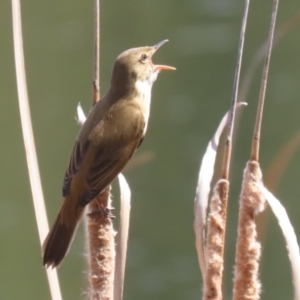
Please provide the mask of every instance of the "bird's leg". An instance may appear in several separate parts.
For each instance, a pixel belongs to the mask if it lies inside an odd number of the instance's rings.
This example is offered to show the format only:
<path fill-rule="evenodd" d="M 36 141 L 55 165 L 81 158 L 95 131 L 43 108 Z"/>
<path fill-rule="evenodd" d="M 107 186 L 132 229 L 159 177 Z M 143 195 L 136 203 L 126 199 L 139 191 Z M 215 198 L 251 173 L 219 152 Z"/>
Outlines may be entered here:
<path fill-rule="evenodd" d="M 111 211 L 115 209 L 112 206 L 111 208 L 105 207 L 103 203 L 96 200 L 98 199 L 96 198 L 95 197 L 94 202 L 95 200 L 98 206 L 98 209 L 92 211 L 87 214 L 88 216 L 99 215 L 104 218 L 114 219 L 116 218 L 112 213 Z"/>

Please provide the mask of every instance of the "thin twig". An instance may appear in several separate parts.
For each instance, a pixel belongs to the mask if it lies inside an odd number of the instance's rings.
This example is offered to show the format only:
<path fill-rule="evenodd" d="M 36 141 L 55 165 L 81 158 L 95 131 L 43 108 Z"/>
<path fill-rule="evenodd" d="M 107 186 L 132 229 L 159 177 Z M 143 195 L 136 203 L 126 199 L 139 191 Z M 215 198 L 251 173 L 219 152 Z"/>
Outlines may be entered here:
<path fill-rule="evenodd" d="M 12 0 L 12 9 L 13 29 L 14 47 L 18 95 L 21 120 L 23 136 L 30 182 L 33 201 L 38 228 L 40 242 L 41 246 L 43 242 L 49 230 L 49 229 L 41 183 L 33 134 L 27 87 L 25 69 L 22 31 L 20 2 L 20 0 Z M 48 281 L 52 298 L 53 299 L 58 300 L 62 299 L 56 270 L 46 269 Z"/>
<path fill-rule="evenodd" d="M 93 85 L 93 104 L 94 104 L 100 100 L 100 71 L 99 73 L 100 65 L 100 0 L 94 0 L 94 64 Z"/>
<path fill-rule="evenodd" d="M 233 92 L 230 110 L 228 117 L 228 134 L 225 146 L 223 163 L 222 178 L 228 180 L 229 178 L 229 172 L 231 156 L 232 148 L 232 141 L 234 125 L 235 114 L 237 101 L 238 97 L 238 93 L 242 60 L 244 45 L 245 34 L 248 16 L 249 6 L 250 0 L 245 0 L 244 14 L 243 17 L 241 29 L 240 36 L 238 51 L 238 55 L 236 65 L 235 75 L 234 79 Z"/>
<path fill-rule="evenodd" d="M 246 71 L 242 82 L 241 83 L 239 91 L 239 101 L 244 101 L 247 97 L 255 72 L 257 68 L 266 55 L 267 49 L 267 40 L 260 47 L 255 54 Z M 294 30 L 300 25 L 300 10 L 298 10 L 276 29 L 274 36 L 273 44 L 273 48 L 282 41 L 282 39 Z"/>
<path fill-rule="evenodd" d="M 279 0 L 274 0 L 273 4 L 271 21 L 270 26 L 268 41 L 267 52 L 265 59 L 262 78 L 261 86 L 259 95 L 258 106 L 255 125 L 253 136 L 251 151 L 251 160 L 259 161 L 259 153 L 260 139 L 262 119 L 263 114 L 263 110 L 265 99 L 266 89 L 268 77 L 272 49 L 276 20 L 277 16 Z"/>

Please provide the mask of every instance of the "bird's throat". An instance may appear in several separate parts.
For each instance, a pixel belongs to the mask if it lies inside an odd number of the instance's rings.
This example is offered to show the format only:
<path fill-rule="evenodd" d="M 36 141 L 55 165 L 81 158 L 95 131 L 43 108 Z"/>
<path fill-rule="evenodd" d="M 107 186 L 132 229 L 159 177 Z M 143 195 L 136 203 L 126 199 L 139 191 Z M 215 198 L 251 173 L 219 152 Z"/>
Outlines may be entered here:
<path fill-rule="evenodd" d="M 145 119 L 145 123 L 144 134 L 146 131 L 149 117 L 150 113 L 151 95 L 151 91 L 153 82 L 151 82 L 148 80 L 137 80 L 135 84 L 135 86 L 137 93 L 137 97 L 136 99 L 140 107 Z"/>

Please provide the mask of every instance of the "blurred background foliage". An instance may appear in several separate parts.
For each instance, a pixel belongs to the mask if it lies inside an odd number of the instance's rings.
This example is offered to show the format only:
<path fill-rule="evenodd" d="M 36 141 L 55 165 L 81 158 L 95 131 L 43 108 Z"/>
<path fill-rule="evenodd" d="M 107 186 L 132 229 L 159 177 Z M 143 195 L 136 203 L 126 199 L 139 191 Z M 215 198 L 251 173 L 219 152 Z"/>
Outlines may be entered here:
<path fill-rule="evenodd" d="M 101 1 L 101 90 L 103 95 L 108 88 L 112 64 L 117 55 L 124 50 L 136 46 L 151 45 L 166 38 L 171 40 L 155 55 L 154 62 L 176 66 L 178 71 L 161 73 L 153 89 L 152 111 L 147 137 L 135 156 L 143 155 L 144 163 L 133 166 L 124 172 L 132 190 L 132 213 L 124 299 L 199 299 L 201 292 L 201 278 L 194 245 L 193 220 L 193 203 L 200 161 L 209 140 L 230 103 L 243 5 L 243 1 L 235 0 L 138 1 Z M 28 1 L 22 1 L 23 24 L 26 66 L 33 123 L 41 174 L 50 222 L 52 223 L 60 205 L 62 180 L 72 146 L 79 128 L 75 120 L 76 106 L 79 101 L 87 112 L 91 104 L 93 47 L 93 1 Z M 10 1 L 0 1 L 1 45 L 0 49 L 1 123 L 0 129 L 1 149 L 0 164 L 1 174 L 0 225 L 0 299 L 50 299 L 45 274 L 43 269 L 27 171 L 18 110 L 13 56 Z M 288 140 L 299 131 L 300 51 L 299 26 L 281 40 L 273 51 L 262 131 L 261 164 L 264 173 L 268 170 L 272 160 Z M 246 98 L 249 107 L 241 109 L 231 171 L 231 187 L 227 234 L 224 299 L 231 299 L 238 202 L 242 173 L 249 154 L 261 75 L 261 63 Z M 262 299 L 292 299 L 292 289 L 289 264 L 283 238 L 274 218 L 266 213 L 261 218 L 267 220 L 263 245 L 261 275 L 263 286 Z M 84 234 L 81 226 L 70 252 L 59 271 L 64 299 L 82 299 L 85 289 Z M 242 78 L 257 50 L 267 37 L 272 1 L 252 0 L 246 38 Z M 298 150 L 289 162 L 282 161 L 286 168 L 275 194 L 281 198 L 295 227 L 296 233 L 300 236 L 299 199 L 300 190 L 299 177 L 300 156 Z M 297 0 L 280 2 L 277 28 L 300 9 Z M 114 188 L 114 205 L 118 208 L 118 189 Z"/>

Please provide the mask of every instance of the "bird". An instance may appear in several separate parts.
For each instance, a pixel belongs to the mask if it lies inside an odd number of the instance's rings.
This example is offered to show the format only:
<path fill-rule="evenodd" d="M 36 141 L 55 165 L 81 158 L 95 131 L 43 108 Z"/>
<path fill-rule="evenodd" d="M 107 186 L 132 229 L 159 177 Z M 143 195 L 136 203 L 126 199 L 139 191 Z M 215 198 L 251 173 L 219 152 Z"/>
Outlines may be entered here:
<path fill-rule="evenodd" d="M 53 225 L 45 239 L 42 247 L 43 265 L 52 268 L 59 266 L 66 255 L 69 249 L 86 205 L 92 201 L 99 194 L 115 179 L 129 161 L 133 154 L 143 141 L 147 128 L 150 111 L 151 95 L 152 86 L 160 70 L 176 70 L 170 66 L 153 64 L 152 57 L 157 50 L 169 40 L 164 40 L 152 46 L 132 48 L 121 53 L 115 61 L 112 72 L 110 86 L 107 93 L 93 106 L 77 136 L 64 177 L 62 192 L 63 200 L 60 210 Z"/>

